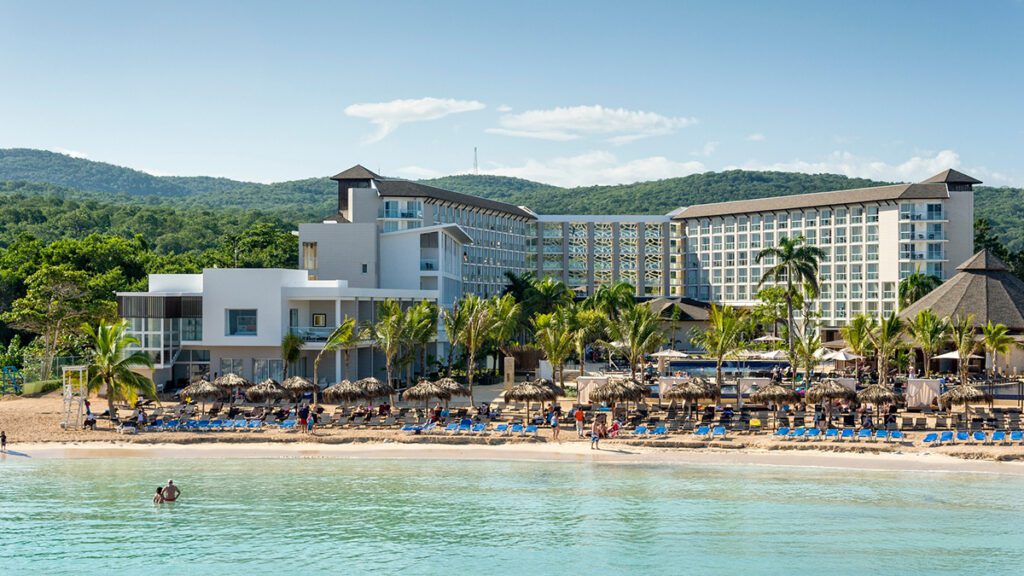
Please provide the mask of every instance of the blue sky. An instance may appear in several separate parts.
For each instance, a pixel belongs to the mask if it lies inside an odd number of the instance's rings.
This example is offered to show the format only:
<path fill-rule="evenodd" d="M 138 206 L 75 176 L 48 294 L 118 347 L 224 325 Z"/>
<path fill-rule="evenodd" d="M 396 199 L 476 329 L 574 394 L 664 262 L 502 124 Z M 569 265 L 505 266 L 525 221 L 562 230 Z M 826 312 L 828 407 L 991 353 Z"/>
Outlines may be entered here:
<path fill-rule="evenodd" d="M 256 181 L 275 181 L 332 174 L 358 162 L 392 176 L 421 177 L 472 171 L 474 146 L 479 148 L 480 171 L 567 185 L 621 183 L 737 167 L 837 173 L 891 180 L 917 180 L 952 165 L 994 185 L 1024 185 L 1024 53 L 1023 1 L 747 2 L 482 2 L 437 0 L 429 2 L 63 2 L 0 0 L 0 147 L 45 148 L 162 174 L 223 176 Z"/>

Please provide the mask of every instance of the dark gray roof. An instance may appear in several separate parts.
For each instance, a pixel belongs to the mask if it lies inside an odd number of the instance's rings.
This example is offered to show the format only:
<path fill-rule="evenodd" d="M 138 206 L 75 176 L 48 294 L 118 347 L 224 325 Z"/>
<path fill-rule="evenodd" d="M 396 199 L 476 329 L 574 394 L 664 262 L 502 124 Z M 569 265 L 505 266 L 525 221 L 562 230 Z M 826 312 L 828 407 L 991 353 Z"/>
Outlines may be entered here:
<path fill-rule="evenodd" d="M 660 316 L 666 317 L 670 314 L 666 311 L 672 307 L 678 307 L 682 313 L 679 319 L 681 321 L 708 321 L 710 314 L 710 304 L 705 302 L 688 298 L 656 298 L 651 300 L 644 302 L 654 313 Z"/>
<path fill-rule="evenodd" d="M 923 181 L 925 183 L 945 183 L 968 184 L 981 184 L 981 181 L 956 170 L 952 169 L 948 169 L 940 173 Z"/>
<path fill-rule="evenodd" d="M 949 197 L 945 184 L 937 183 L 921 183 L 917 184 L 902 184 L 795 195 L 697 205 L 686 207 L 673 212 L 672 216 L 674 220 L 748 213 L 767 212 L 816 207 L 911 199 L 941 199 Z"/>
<path fill-rule="evenodd" d="M 322 222 L 348 223 L 351 221 L 344 217 L 342 213 L 337 212 L 322 219 Z"/>
<path fill-rule="evenodd" d="M 355 180 L 376 179 L 380 178 L 380 176 L 364 167 L 358 164 L 350 168 L 339 173 L 331 178 L 333 180 Z"/>
<path fill-rule="evenodd" d="M 407 180 L 391 179 L 375 179 L 378 192 L 383 197 L 425 197 L 441 202 L 445 202 L 475 207 L 529 219 L 535 219 L 534 215 L 520 207 L 505 203 L 475 196 L 442 189 Z"/>
<path fill-rule="evenodd" d="M 1024 331 L 1024 282 L 1012 274 L 1001 260 L 987 250 L 983 250 L 958 267 L 959 272 L 934 290 L 901 312 L 900 316 L 906 319 L 914 317 L 921 310 L 930 309 L 940 317 L 962 317 L 972 314 L 974 326 L 982 326 L 990 322 L 1004 324 L 1013 331 Z"/>

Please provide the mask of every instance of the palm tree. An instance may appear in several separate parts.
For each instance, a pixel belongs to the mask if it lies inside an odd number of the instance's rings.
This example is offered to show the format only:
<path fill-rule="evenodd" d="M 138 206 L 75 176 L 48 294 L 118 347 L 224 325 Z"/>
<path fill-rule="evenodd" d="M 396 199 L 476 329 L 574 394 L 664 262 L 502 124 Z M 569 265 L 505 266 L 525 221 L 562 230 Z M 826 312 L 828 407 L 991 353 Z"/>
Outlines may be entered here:
<path fill-rule="evenodd" d="M 709 312 L 708 329 L 696 333 L 692 340 L 693 344 L 701 348 L 716 360 L 716 381 L 720 391 L 723 384 L 722 366 L 725 359 L 736 357 L 736 353 L 744 346 L 742 335 L 745 331 L 746 315 L 742 310 L 726 305 L 721 307 L 713 304 Z M 737 385 L 737 404 L 742 407 L 742 393 Z"/>
<path fill-rule="evenodd" d="M 406 312 L 408 328 L 408 339 L 410 351 L 419 353 L 420 365 L 424 376 L 427 370 L 427 348 L 430 342 L 436 341 L 437 334 L 439 310 L 437 304 L 423 299 L 421 302 L 410 308 Z"/>
<path fill-rule="evenodd" d="M 850 323 L 840 328 L 840 332 L 842 337 L 846 343 L 848 349 L 854 354 L 861 356 L 866 357 L 870 354 L 872 346 L 870 338 L 870 333 L 874 328 L 877 322 L 875 318 L 864 314 L 859 314 L 850 319 Z M 856 378 L 859 383 L 860 377 L 860 360 L 856 360 L 855 365 Z"/>
<path fill-rule="evenodd" d="M 522 307 L 510 293 L 493 297 L 488 301 L 492 320 L 489 338 L 505 358 L 512 355 L 510 346 L 520 329 L 520 315 Z"/>
<path fill-rule="evenodd" d="M 579 375 L 583 376 L 585 372 L 585 355 L 587 346 L 597 341 L 605 334 L 605 330 L 608 319 L 603 313 L 595 309 L 590 309 L 584 306 L 573 306 L 572 311 L 572 333 L 573 345 L 579 360 Z"/>
<path fill-rule="evenodd" d="M 973 325 L 973 313 L 966 316 L 959 316 L 949 321 L 949 334 L 958 356 L 958 367 L 961 385 L 968 385 L 968 370 L 970 357 L 976 352 L 981 344 L 975 340 L 976 329 Z"/>
<path fill-rule="evenodd" d="M 562 282 L 546 276 L 543 280 L 535 281 L 532 288 L 523 302 L 524 308 L 529 310 L 533 315 L 553 312 L 562 306 L 570 304 L 574 299 L 572 291 Z"/>
<path fill-rule="evenodd" d="M 381 302 L 378 306 L 377 321 L 371 327 L 373 339 L 377 348 L 381 350 L 385 358 L 385 365 L 387 384 L 391 386 L 395 363 L 407 338 L 408 332 L 408 327 L 405 314 L 398 303 L 394 300 L 389 299 Z M 393 404 L 393 396 L 388 401 Z"/>
<path fill-rule="evenodd" d="M 470 404 L 474 404 L 473 393 L 473 379 L 475 370 L 476 356 L 479 351 L 486 343 L 493 330 L 492 310 L 486 301 L 474 294 L 470 294 L 463 297 L 459 305 L 459 314 L 465 314 L 464 323 L 458 340 L 465 350 L 467 355 L 467 383 L 469 390 L 469 398 Z"/>
<path fill-rule="evenodd" d="M 556 375 L 560 387 L 564 382 L 564 363 L 573 350 L 573 333 L 571 329 L 572 316 L 568 310 L 563 309 L 553 313 L 539 314 L 534 319 L 536 345 L 541 349 L 552 366 L 553 371 Z"/>
<path fill-rule="evenodd" d="M 793 364 L 794 368 L 799 367 L 804 368 L 805 374 L 805 385 L 810 386 L 811 373 L 818 360 L 816 353 L 821 347 L 821 341 L 819 336 L 817 330 L 806 330 L 802 336 L 797 339 L 796 346 L 796 356 L 790 360 Z"/>
<path fill-rule="evenodd" d="M 666 340 L 660 329 L 658 318 L 649 307 L 643 304 L 633 304 L 619 312 L 618 320 L 608 323 L 608 336 L 618 350 L 625 356 L 630 363 L 631 378 L 636 379 L 636 367 L 646 354 L 654 353 Z"/>
<path fill-rule="evenodd" d="M 452 369 L 454 362 L 454 357 L 456 348 L 460 343 L 460 338 L 462 337 L 466 321 L 466 315 L 462 310 L 461 306 L 456 305 L 450 309 L 444 310 L 441 318 L 449 342 L 447 358 L 446 376 L 450 378 L 452 375 Z"/>
<path fill-rule="evenodd" d="M 949 325 L 947 321 L 940 318 L 929 309 L 923 309 L 907 325 L 907 331 L 922 352 L 925 378 L 931 378 L 931 361 L 933 357 L 941 348 L 947 339 Z"/>
<path fill-rule="evenodd" d="M 1009 329 L 1005 325 L 1000 323 L 993 325 L 990 319 L 986 325 L 982 327 L 982 341 L 986 354 L 990 354 L 992 359 L 992 369 L 990 372 L 990 377 L 996 368 L 999 354 L 1008 354 L 1015 341 L 1009 334 Z"/>
<path fill-rule="evenodd" d="M 872 345 L 876 351 L 879 379 L 879 383 L 884 385 L 888 383 L 888 375 L 889 363 L 893 358 L 900 344 L 900 340 L 903 330 L 902 320 L 894 312 L 884 318 L 868 333 Z"/>
<path fill-rule="evenodd" d="M 803 235 L 793 238 L 782 238 L 776 247 L 763 248 L 757 255 L 756 260 L 759 264 L 765 258 L 773 258 L 776 262 L 763 273 L 758 285 L 759 287 L 770 280 L 775 282 L 784 281 L 786 285 L 787 339 L 789 354 L 791 358 L 795 356 L 793 328 L 794 324 L 794 304 L 800 296 L 799 290 L 806 284 L 812 297 L 818 294 L 818 263 L 825 255 L 823 250 L 815 246 L 806 245 Z M 793 383 L 795 384 L 797 370 L 793 369 Z"/>
<path fill-rule="evenodd" d="M 318 380 L 318 368 L 322 358 L 326 352 L 332 352 L 342 348 L 344 349 L 345 359 L 343 365 L 348 365 L 348 355 L 352 345 L 357 339 L 355 319 L 346 317 L 344 321 L 337 327 L 328 336 L 322 348 L 315 357 L 313 365 L 313 383 L 319 387 Z"/>
<path fill-rule="evenodd" d="M 900 310 L 906 308 L 942 284 L 941 279 L 933 275 L 921 273 L 919 266 L 917 270 L 901 280 L 898 285 L 898 297 Z"/>
<path fill-rule="evenodd" d="M 604 313 L 606 317 L 613 321 L 617 320 L 619 311 L 632 306 L 635 301 L 635 295 L 636 291 L 634 286 L 625 281 L 621 281 L 610 285 L 603 284 L 598 287 L 595 292 L 592 299 L 592 304 Z"/>
<path fill-rule="evenodd" d="M 95 329 L 89 325 L 83 325 L 82 329 L 88 340 L 91 359 L 88 369 L 88 392 L 98 392 L 102 386 L 106 388 L 108 411 L 112 420 L 116 417 L 115 401 L 122 401 L 132 405 L 136 403 L 140 394 L 148 398 L 156 398 L 155 385 L 151 379 L 134 371 L 141 369 L 153 369 L 153 362 L 149 355 L 138 349 L 141 345 L 137 338 L 128 334 L 128 322 L 124 320 L 113 324 L 99 324 Z"/>
<path fill-rule="evenodd" d="M 305 343 L 302 337 L 290 331 L 283 336 L 280 346 L 283 363 L 283 369 L 282 380 L 287 379 L 289 374 L 289 367 L 298 361 L 301 355 L 302 347 Z"/>

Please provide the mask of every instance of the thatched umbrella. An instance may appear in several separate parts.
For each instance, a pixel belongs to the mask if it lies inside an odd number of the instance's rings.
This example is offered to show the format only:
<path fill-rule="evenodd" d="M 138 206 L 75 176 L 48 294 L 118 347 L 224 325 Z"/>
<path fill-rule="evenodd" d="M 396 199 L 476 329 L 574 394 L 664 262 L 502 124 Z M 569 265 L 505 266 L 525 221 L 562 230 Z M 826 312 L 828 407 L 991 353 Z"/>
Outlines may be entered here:
<path fill-rule="evenodd" d="M 394 387 L 388 383 L 385 383 L 373 377 L 367 377 L 354 382 L 354 385 L 362 391 L 364 397 L 372 401 L 376 398 L 383 396 L 390 396 L 395 393 Z"/>
<path fill-rule="evenodd" d="M 969 402 L 986 401 L 990 401 L 992 397 L 986 392 L 976 387 L 969 384 L 960 384 L 952 387 L 940 396 L 940 401 L 947 405 L 952 406 L 959 403 L 963 403 L 965 416 L 966 417 Z"/>
<path fill-rule="evenodd" d="M 774 403 L 776 404 L 789 401 L 794 401 L 799 399 L 799 395 L 792 389 L 783 385 L 774 383 L 769 383 L 768 385 L 761 387 L 750 395 L 750 399 L 754 402 L 759 403 Z"/>
<path fill-rule="evenodd" d="M 347 403 L 364 397 L 362 390 L 348 380 L 343 380 L 324 389 L 323 394 L 324 398 L 332 402 L 343 402 Z"/>
<path fill-rule="evenodd" d="M 649 393 L 649 389 L 633 380 L 629 379 L 610 379 L 606 382 L 598 385 L 594 389 L 590 394 L 590 398 L 599 402 L 605 402 L 611 405 L 621 401 L 639 401 L 646 397 Z"/>
<path fill-rule="evenodd" d="M 884 404 L 891 404 L 897 402 L 900 398 L 890 386 L 881 383 L 877 383 L 866 387 L 856 394 L 857 400 L 862 403 L 869 403 L 878 406 Z"/>
<path fill-rule="evenodd" d="M 546 401 L 555 401 L 559 396 L 559 389 L 555 386 L 546 384 L 542 381 L 525 381 L 511 386 L 505 389 L 503 396 L 506 403 L 513 401 L 525 401 L 527 404 L 526 417 L 529 418 L 530 404 L 533 401 L 538 401 L 542 403 Z"/>
<path fill-rule="evenodd" d="M 290 393 L 277 382 L 269 378 L 262 382 L 248 389 L 245 394 L 247 399 L 254 402 L 268 401 L 274 399 L 289 397 Z"/>
<path fill-rule="evenodd" d="M 421 379 L 417 384 L 405 390 L 402 394 L 402 399 L 416 401 L 421 399 L 424 403 L 424 410 L 429 410 L 429 400 L 433 398 L 447 402 L 451 398 L 452 392 L 440 380 L 435 382 L 425 379 Z"/>
<path fill-rule="evenodd" d="M 205 414 L 205 400 L 213 400 L 222 399 L 226 394 L 225 390 L 216 386 L 205 380 L 197 380 L 184 388 L 178 393 L 181 398 L 187 397 L 191 399 L 200 399 L 202 402 L 201 412 Z"/>
<path fill-rule="evenodd" d="M 295 375 L 286 379 L 281 383 L 282 387 L 289 391 L 295 398 L 301 398 L 304 393 L 308 391 L 318 391 L 319 387 L 314 384 L 310 381 L 303 377 Z M 314 396 L 314 403 L 316 403 L 317 398 Z"/>
<path fill-rule="evenodd" d="M 856 397 L 856 393 L 842 385 L 834 379 L 829 378 L 808 388 L 805 394 L 805 398 L 812 403 L 816 404 L 824 400 L 840 399 L 844 398 L 848 399 L 852 399 Z"/>
<path fill-rule="evenodd" d="M 692 379 L 687 381 L 676 384 L 670 389 L 664 393 L 663 397 L 672 400 L 681 400 L 685 402 L 689 414 L 692 413 L 692 406 L 699 400 L 703 398 L 715 399 L 717 395 L 703 382 L 696 379 Z"/>
<path fill-rule="evenodd" d="M 215 379 L 213 384 L 224 389 L 248 388 L 254 384 L 236 373 L 226 373 Z"/>
<path fill-rule="evenodd" d="M 469 388 L 450 377 L 446 377 L 438 380 L 435 383 L 439 389 L 447 392 L 447 397 L 441 398 L 446 402 L 445 406 L 447 409 L 447 404 L 450 399 L 455 396 L 466 397 L 470 396 Z"/>

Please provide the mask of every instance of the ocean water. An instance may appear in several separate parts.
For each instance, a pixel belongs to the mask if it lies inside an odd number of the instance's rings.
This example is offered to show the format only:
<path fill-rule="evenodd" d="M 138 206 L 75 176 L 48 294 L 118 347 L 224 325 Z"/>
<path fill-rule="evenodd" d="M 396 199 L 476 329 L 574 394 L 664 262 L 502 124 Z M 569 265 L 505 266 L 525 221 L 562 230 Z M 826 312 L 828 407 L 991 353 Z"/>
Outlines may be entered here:
<path fill-rule="evenodd" d="M 38 460 L 9 457 L 0 462 L 0 574 L 240 574 L 568 574 L 583 576 L 593 574 L 902 574 L 1024 574 L 1024 478 L 952 473 L 898 473 L 802 468 L 511 462 L 324 459 L 116 459 Z M 157 486 L 172 477 L 184 492 L 179 502 L 157 506 L 149 501 Z"/>

